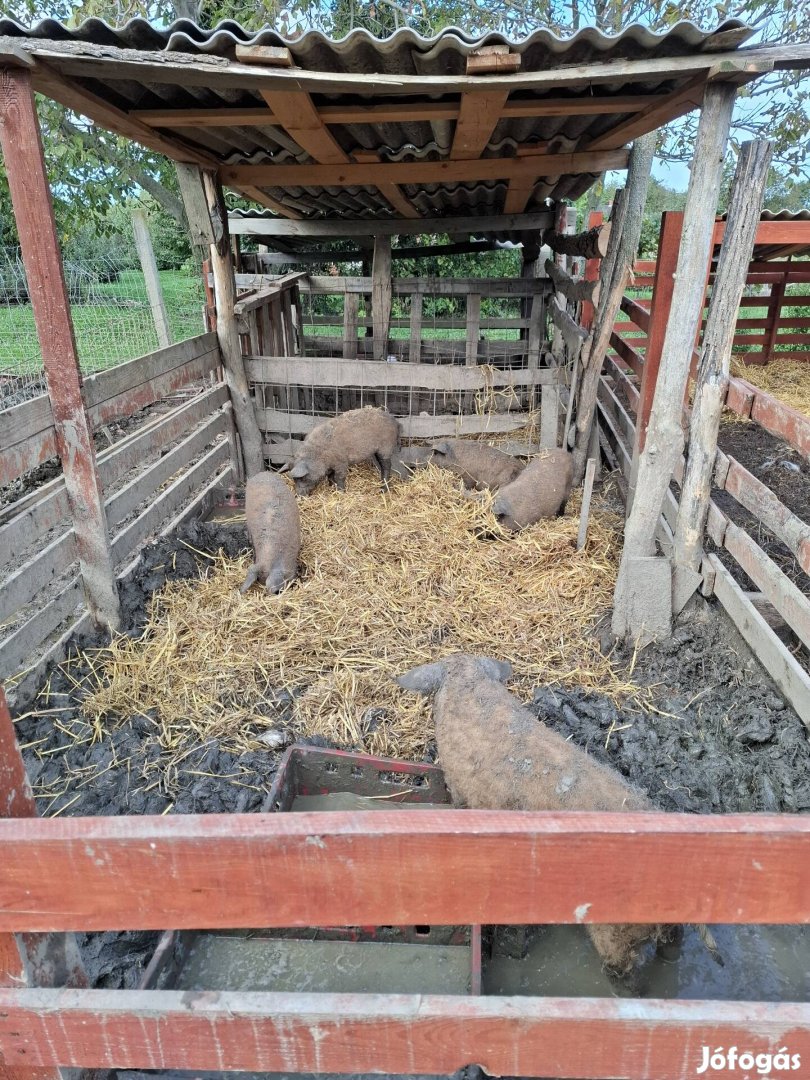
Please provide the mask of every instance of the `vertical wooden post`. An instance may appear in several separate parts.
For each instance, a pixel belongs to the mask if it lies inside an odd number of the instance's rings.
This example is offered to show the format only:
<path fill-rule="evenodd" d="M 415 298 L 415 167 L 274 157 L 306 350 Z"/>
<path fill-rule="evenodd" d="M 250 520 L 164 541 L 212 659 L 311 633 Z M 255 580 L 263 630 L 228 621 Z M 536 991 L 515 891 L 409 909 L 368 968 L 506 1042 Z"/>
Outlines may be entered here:
<path fill-rule="evenodd" d="M 786 291 L 788 272 L 784 271 L 780 280 L 771 285 L 771 295 L 768 307 L 768 326 L 766 332 L 766 341 L 763 348 L 763 363 L 767 364 L 773 359 L 783 304 Z"/>
<path fill-rule="evenodd" d="M 581 324 L 586 331 L 592 327 L 595 311 L 594 305 L 587 300 L 582 302 L 581 317 Z M 584 281 L 598 281 L 601 261 L 596 258 L 585 261 Z M 604 214 L 600 211 L 590 211 L 587 226 L 589 230 L 604 224 Z"/>
<path fill-rule="evenodd" d="M 82 397 L 80 369 L 44 160 L 29 72 L 5 68 L 0 71 L 0 138 L 41 351 L 57 440 L 72 517 L 81 574 L 88 609 L 95 623 L 116 630 L 121 618 L 100 480 L 97 471 L 92 436 Z"/>
<path fill-rule="evenodd" d="M 359 297 L 358 293 L 347 291 L 344 295 L 344 328 L 342 354 L 344 359 L 351 360 L 357 359 L 358 353 L 358 305 Z"/>
<path fill-rule="evenodd" d="M 0 987 L 20 988 L 26 986 L 83 988 L 88 986 L 88 979 L 81 960 L 75 936 L 70 933 L 0 933 Z M 0 817 L 17 818 L 35 817 L 38 813 L 2 685 L 0 683 Z M 31 1069 L 14 1065 L 0 1058 L 0 1080 L 59 1080 L 62 1075 L 59 1069 Z"/>
<path fill-rule="evenodd" d="M 172 336 L 149 229 L 146 212 L 141 209 L 136 209 L 131 212 L 135 242 L 145 281 L 147 294 L 151 309 L 159 346 L 164 349 L 172 343 Z"/>
<path fill-rule="evenodd" d="M 673 612 L 679 612 L 700 583 L 699 569 L 702 555 L 702 539 L 708 511 L 720 420 L 727 387 L 736 322 L 760 216 L 772 150 L 771 142 L 747 142 L 741 149 L 731 193 L 728 217 L 706 323 L 690 425 L 689 449 L 674 538 Z"/>
<path fill-rule="evenodd" d="M 663 359 L 655 391 L 646 444 L 639 459 L 635 497 L 625 530 L 625 539 L 614 601 L 613 628 L 618 637 L 636 636 L 649 627 L 648 613 L 661 635 L 670 616 L 661 617 L 639 604 L 638 571 L 645 574 L 656 547 L 654 538 L 663 500 L 684 442 L 681 420 L 683 400 L 705 288 L 705 271 L 710 256 L 722 168 L 736 92 L 734 84 L 709 84 L 703 102 L 684 215 L 682 242 L 678 259 L 672 301 L 662 353 Z M 656 597 L 645 594 L 644 599 L 656 604 Z M 668 595 L 671 616 L 671 580 Z"/>
<path fill-rule="evenodd" d="M 230 249 L 226 210 L 221 186 L 214 174 L 206 172 L 202 174 L 214 241 L 210 248 L 217 316 L 216 326 L 226 379 L 234 409 L 234 413 L 245 462 L 245 474 L 248 479 L 264 470 L 263 444 L 247 379 L 234 309 L 236 301 L 236 288 Z"/>
<path fill-rule="evenodd" d="M 146 294 L 149 298 L 149 306 L 152 310 L 152 319 L 154 323 L 154 331 L 158 336 L 158 344 L 162 350 L 172 344 L 172 330 L 168 322 L 168 314 L 160 282 L 160 276 L 149 229 L 149 221 L 144 210 L 133 210 L 132 215 L 132 228 L 135 235 L 135 244 L 146 284 Z"/>
<path fill-rule="evenodd" d="M 419 292 L 412 292 L 410 299 L 409 344 L 409 363 L 421 363 L 421 355 L 423 304 L 423 295 Z"/>
<path fill-rule="evenodd" d="M 392 286 L 391 277 L 392 261 L 390 236 L 375 236 L 372 272 L 372 309 L 373 331 L 373 358 L 378 361 L 386 359 L 392 303 Z"/>
<path fill-rule="evenodd" d="M 632 501 L 639 456 L 645 446 L 651 408 L 660 366 L 665 334 L 670 312 L 683 225 L 683 212 L 667 211 L 662 215 L 649 324 L 637 409 L 635 442 L 633 450 L 628 511 Z"/>
<path fill-rule="evenodd" d="M 480 293 L 470 292 L 467 297 L 466 318 L 466 341 L 465 356 L 466 366 L 477 366 L 478 360 L 480 325 L 481 297 Z"/>

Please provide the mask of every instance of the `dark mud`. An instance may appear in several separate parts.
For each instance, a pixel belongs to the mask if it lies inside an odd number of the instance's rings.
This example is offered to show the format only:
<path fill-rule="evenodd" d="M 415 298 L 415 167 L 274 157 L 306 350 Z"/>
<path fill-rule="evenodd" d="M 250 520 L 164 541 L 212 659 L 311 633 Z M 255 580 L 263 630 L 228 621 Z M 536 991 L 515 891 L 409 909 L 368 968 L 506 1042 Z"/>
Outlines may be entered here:
<path fill-rule="evenodd" d="M 721 450 L 734 458 L 758 479 L 769 487 L 779 499 L 803 521 L 810 522 L 810 464 L 800 453 L 753 422 L 723 424 L 720 429 L 719 444 Z M 801 569 L 792 552 L 727 492 L 714 490 L 712 496 L 719 508 L 733 521 L 748 532 L 779 567 L 803 591 L 810 596 L 810 578 Z M 747 590 L 755 588 L 734 559 L 721 549 L 718 554 L 737 582 Z"/>
<path fill-rule="evenodd" d="M 83 680 L 92 673 L 82 654 L 108 644 L 104 634 L 82 636 L 71 651 L 72 663 L 52 670 L 47 677 L 48 695 L 26 705 L 28 710 L 59 709 L 59 713 L 19 719 L 17 731 L 41 813 L 51 815 L 63 812 L 72 815 L 251 812 L 259 809 L 269 789 L 279 756 L 270 750 L 233 755 L 214 740 L 201 744 L 178 766 L 170 764 L 159 743 L 153 718 L 146 714 L 120 717 L 118 725 L 111 721 L 104 736 L 95 743 L 81 710 Z M 200 576 L 210 571 L 210 561 L 189 548 L 213 555 L 222 550 L 227 557 L 236 557 L 249 546 L 244 528 L 224 527 L 205 522 L 190 522 L 171 536 L 147 545 L 132 579 L 121 588 L 123 631 L 137 638 L 144 631 L 151 596 L 168 582 Z M 280 722 L 290 704 L 277 697 Z M 17 702 L 17 713 L 21 714 L 27 703 Z"/>
<path fill-rule="evenodd" d="M 807 730 L 725 619 L 703 606 L 684 615 L 671 641 L 647 646 L 633 659 L 633 648 L 623 647 L 614 653 L 615 662 L 638 682 L 651 688 L 653 709 L 618 708 L 602 695 L 555 688 L 537 688 L 530 708 L 540 719 L 605 763 L 615 766 L 666 811 L 700 813 L 772 812 L 810 812 L 810 745 Z"/>

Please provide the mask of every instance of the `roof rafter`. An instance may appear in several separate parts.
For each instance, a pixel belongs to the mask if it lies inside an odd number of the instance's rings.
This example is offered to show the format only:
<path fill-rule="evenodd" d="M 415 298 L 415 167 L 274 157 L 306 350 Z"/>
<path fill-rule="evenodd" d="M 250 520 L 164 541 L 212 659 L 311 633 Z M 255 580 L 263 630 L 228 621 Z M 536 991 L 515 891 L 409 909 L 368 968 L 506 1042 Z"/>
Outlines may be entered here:
<path fill-rule="evenodd" d="M 259 216 L 253 218 L 236 215 L 229 215 L 229 229 L 231 234 L 323 238 L 340 238 L 367 237 L 373 235 L 416 235 L 421 233 L 480 235 L 485 232 L 508 233 L 533 232 L 553 227 L 554 215 L 551 209 L 522 215 L 485 215 L 423 218 L 418 220 L 398 218 L 327 218 L 307 220 L 289 220 Z"/>
<path fill-rule="evenodd" d="M 567 97 L 548 97 L 525 100 L 506 101 L 501 113 L 504 118 L 535 118 L 565 116 L 636 113 L 667 95 L 655 94 Z M 405 103 L 401 102 L 360 105 L 328 105 L 317 108 L 320 118 L 326 125 L 418 121 L 457 120 L 462 104 L 458 101 Z M 268 126 L 281 122 L 269 108 L 259 107 L 241 107 L 133 110 L 128 115 L 151 127 L 174 127 Z"/>
<path fill-rule="evenodd" d="M 282 127 L 293 140 L 318 163 L 345 163 L 350 160 L 326 126 L 314 105 L 310 96 L 306 91 L 263 91 L 262 95 L 266 102 L 273 117 L 273 123 Z"/>
<path fill-rule="evenodd" d="M 378 186 L 382 183 L 440 183 L 539 177 L 586 173 L 597 174 L 609 169 L 624 169 L 629 156 L 626 149 L 577 153 L 563 153 L 518 157 L 455 161 L 451 160 L 366 163 L 339 165 L 243 165 L 222 167 L 219 172 L 224 183 L 265 187 L 328 187 Z"/>

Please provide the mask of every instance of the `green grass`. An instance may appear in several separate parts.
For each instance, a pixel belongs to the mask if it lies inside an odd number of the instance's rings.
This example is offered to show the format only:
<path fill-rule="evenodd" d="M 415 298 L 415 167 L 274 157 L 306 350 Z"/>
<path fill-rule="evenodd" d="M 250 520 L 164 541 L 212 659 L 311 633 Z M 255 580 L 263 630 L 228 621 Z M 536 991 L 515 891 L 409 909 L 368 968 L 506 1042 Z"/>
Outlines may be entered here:
<path fill-rule="evenodd" d="M 158 349 L 158 343 L 141 271 L 122 271 L 114 282 L 89 282 L 82 286 L 81 302 L 71 302 L 71 312 L 82 371 L 87 373 L 107 368 Z M 0 304 L 0 373 L 19 375 L 39 373 L 41 358 L 31 304 L 4 305 Z M 183 271 L 161 271 L 160 277 L 173 340 L 178 341 L 203 332 L 202 310 L 204 302 L 202 283 L 196 275 Z"/>

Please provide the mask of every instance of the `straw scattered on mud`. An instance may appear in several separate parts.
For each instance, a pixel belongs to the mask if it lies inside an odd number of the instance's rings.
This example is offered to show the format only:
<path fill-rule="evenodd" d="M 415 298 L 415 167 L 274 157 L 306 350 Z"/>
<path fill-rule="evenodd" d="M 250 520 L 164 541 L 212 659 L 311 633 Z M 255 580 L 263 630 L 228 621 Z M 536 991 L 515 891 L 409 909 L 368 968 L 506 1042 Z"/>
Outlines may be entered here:
<path fill-rule="evenodd" d="M 463 497 L 458 479 L 432 466 L 383 495 L 370 468 L 353 471 L 344 495 L 324 486 L 302 502 L 302 579 L 276 598 L 255 587 L 244 597 L 237 592 L 251 559 L 213 559 L 205 579 L 173 583 L 154 597 L 149 625 L 139 641 L 121 637 L 92 657 L 98 680 L 83 707 L 97 731 L 139 711 L 157 719 L 162 749 L 178 756 L 205 739 L 216 738 L 235 749 L 255 748 L 258 735 L 279 723 L 279 690 L 293 694 L 291 727 L 295 736 L 322 735 L 340 745 L 398 757 L 421 759 L 433 735 L 428 702 L 398 690 L 392 678 L 410 667 L 462 649 L 509 659 L 515 668 L 512 690 L 526 699 L 537 684 L 547 683 L 598 689 L 620 698 L 635 691 L 613 671 L 590 630 L 610 605 L 619 553 L 621 519 L 595 504 L 586 549 L 577 554 L 578 496 L 573 497 L 566 517 L 540 523 L 515 538 L 479 538 L 498 529 L 487 505 Z"/>
<path fill-rule="evenodd" d="M 810 363 L 787 359 L 777 359 L 765 365 L 745 365 L 738 360 L 732 363 L 732 374 L 744 379 L 778 398 L 786 404 L 810 416 Z"/>

